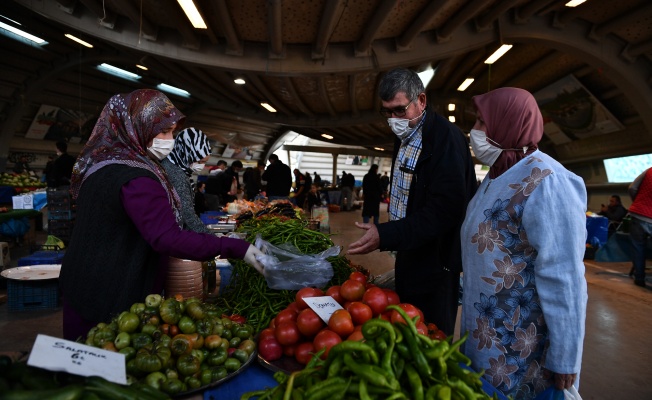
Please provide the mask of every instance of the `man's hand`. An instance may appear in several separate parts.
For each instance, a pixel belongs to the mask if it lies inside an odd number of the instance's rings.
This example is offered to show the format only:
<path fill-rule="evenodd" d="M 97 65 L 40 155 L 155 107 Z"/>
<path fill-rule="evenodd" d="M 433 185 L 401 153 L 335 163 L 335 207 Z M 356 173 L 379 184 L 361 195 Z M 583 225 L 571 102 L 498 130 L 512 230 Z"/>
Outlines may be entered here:
<path fill-rule="evenodd" d="M 264 255 L 258 248 L 253 245 L 250 245 L 245 255 L 244 260 L 246 263 L 254 267 L 259 273 L 263 274 L 263 270 L 264 268 L 262 264 L 256 259 L 256 256 L 260 256 Z"/>
<path fill-rule="evenodd" d="M 554 384 L 556 389 L 561 390 L 570 388 L 573 384 L 576 378 L 576 374 L 562 374 L 554 373 Z"/>
<path fill-rule="evenodd" d="M 377 249 L 378 249 L 380 241 L 379 234 L 375 224 L 367 223 L 363 223 L 355 222 L 356 226 L 361 229 L 366 230 L 366 232 L 359 240 L 355 242 L 350 244 L 347 253 L 349 255 L 362 254 L 366 254 Z"/>

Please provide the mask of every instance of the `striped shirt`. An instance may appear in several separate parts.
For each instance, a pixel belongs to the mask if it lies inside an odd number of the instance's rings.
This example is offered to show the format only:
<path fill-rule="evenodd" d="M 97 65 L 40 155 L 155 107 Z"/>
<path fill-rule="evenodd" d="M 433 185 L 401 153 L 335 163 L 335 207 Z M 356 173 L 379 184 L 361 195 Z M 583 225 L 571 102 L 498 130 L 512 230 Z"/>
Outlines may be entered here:
<path fill-rule="evenodd" d="M 422 127 L 425 120 L 425 112 L 423 117 L 411 135 L 402 142 L 394 165 L 392 185 L 390 191 L 390 202 L 388 210 L 390 221 L 398 220 L 404 218 L 406 214 L 409 192 L 417 161 L 419 157 L 422 147 Z"/>

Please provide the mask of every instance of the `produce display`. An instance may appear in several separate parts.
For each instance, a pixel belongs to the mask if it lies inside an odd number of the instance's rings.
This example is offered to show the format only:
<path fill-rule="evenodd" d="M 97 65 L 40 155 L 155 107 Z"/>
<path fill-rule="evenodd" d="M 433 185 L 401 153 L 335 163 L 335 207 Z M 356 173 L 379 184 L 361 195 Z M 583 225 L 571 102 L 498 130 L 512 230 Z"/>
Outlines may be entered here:
<path fill-rule="evenodd" d="M 5 172 L 0 174 L 0 186 L 13 186 L 17 193 L 23 193 L 32 191 L 38 188 L 46 187 L 46 184 L 40 181 L 37 177 L 26 174 L 21 174 L 9 173 Z"/>
<path fill-rule="evenodd" d="M 391 322 L 382 318 L 372 318 L 363 323 L 358 337 L 344 341 L 331 339 L 335 344 L 323 347 L 313 356 L 308 358 L 306 368 L 292 372 L 289 376 L 279 371 L 273 377 L 280 383 L 276 387 L 244 394 L 240 399 L 305 399 L 309 400 L 337 398 L 342 399 L 412 399 L 416 400 L 445 399 L 491 399 L 482 389 L 481 374 L 462 367 L 470 364 L 470 360 L 457 350 L 467 336 L 455 342 L 433 339 L 419 332 L 417 325 L 421 323 L 420 316 L 411 317 L 404 307 L 389 305 L 386 311 L 392 312 Z M 351 324 L 337 324 L 344 326 L 350 331 Z M 328 330 L 323 329 L 317 335 L 315 339 Z M 261 339 L 261 344 L 268 339 Z"/>
<path fill-rule="evenodd" d="M 275 290 L 268 288 L 265 278 L 241 260 L 230 260 L 233 269 L 231 278 L 223 293 L 215 299 L 215 305 L 225 313 L 231 312 L 244 316 L 256 332 L 265 328 L 276 315 L 293 301 L 296 295 L 296 291 L 284 290 Z M 331 239 L 323 233 L 306 229 L 307 221 L 275 215 L 264 214 L 255 218 L 247 219 L 242 222 L 236 231 L 247 234 L 247 240 L 253 243 L 257 235 L 274 245 L 280 245 L 286 243 L 291 243 L 304 254 L 317 254 L 335 245 Z M 348 279 L 349 274 L 356 269 L 344 256 L 328 257 L 334 271 L 334 275 L 329 285 L 336 285 Z"/>
<path fill-rule="evenodd" d="M 162 400 L 169 399 L 168 395 L 147 385 L 136 383 L 129 386 L 125 386 L 110 382 L 100 377 L 95 376 L 86 378 L 62 372 L 54 372 L 29 366 L 24 361 L 14 362 L 7 355 L 1 355 L 0 360 L 0 400 L 32 400 L 39 399 L 62 400 L 93 399 L 98 400 L 131 399 L 154 400 Z"/>
<path fill-rule="evenodd" d="M 171 395 L 182 394 L 209 386 L 230 376 L 253 359 L 256 347 L 253 337 L 254 329 L 239 316 L 229 316 L 219 314 L 216 308 L 195 298 L 163 298 L 159 295 L 148 295 L 144 303 L 136 303 L 109 323 L 100 323 L 89 331 L 85 340 L 87 345 L 125 354 L 128 381 L 142 383 Z"/>

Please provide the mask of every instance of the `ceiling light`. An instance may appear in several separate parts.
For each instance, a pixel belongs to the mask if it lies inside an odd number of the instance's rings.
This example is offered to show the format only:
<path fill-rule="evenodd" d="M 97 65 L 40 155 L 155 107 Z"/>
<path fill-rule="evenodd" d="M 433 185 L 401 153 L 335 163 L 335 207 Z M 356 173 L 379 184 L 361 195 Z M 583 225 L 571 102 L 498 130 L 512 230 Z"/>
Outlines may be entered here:
<path fill-rule="evenodd" d="M 326 133 L 322 134 L 321 135 L 321 136 L 327 139 L 332 140 L 334 137 L 328 134 L 324 134 Z"/>
<path fill-rule="evenodd" d="M 565 6 L 570 7 L 575 7 L 585 2 L 587 0 L 572 0 L 565 4 Z"/>
<path fill-rule="evenodd" d="M 246 83 L 244 79 L 240 78 L 236 78 L 234 81 L 234 83 L 240 85 L 244 85 Z"/>
<path fill-rule="evenodd" d="M 111 65 L 109 64 L 103 63 L 99 65 L 98 64 L 97 68 L 102 71 L 106 73 L 126 79 L 131 80 L 136 80 L 141 78 L 141 76 Z"/>
<path fill-rule="evenodd" d="M 145 66 L 140 64 L 136 64 L 136 67 L 143 70 L 147 70 L 149 69 Z"/>
<path fill-rule="evenodd" d="M 456 89 L 459 91 L 463 91 L 467 89 L 471 84 L 474 80 L 474 78 L 468 78 Z"/>
<path fill-rule="evenodd" d="M 512 45 L 506 45 L 504 44 L 499 48 L 488 58 L 483 62 L 486 64 L 492 64 L 495 62 L 514 46 Z"/>
<path fill-rule="evenodd" d="M 164 83 L 160 83 L 162 84 L 157 85 L 157 88 L 162 91 L 165 91 L 169 93 L 178 95 L 184 97 L 190 97 L 191 95 L 188 91 L 178 88 Z"/>
<path fill-rule="evenodd" d="M 435 71 L 432 67 L 428 67 L 427 69 L 423 71 L 418 73 L 418 75 L 423 83 L 424 88 L 426 88 L 433 77 L 434 77 Z"/>
<path fill-rule="evenodd" d="M 7 35 L 12 37 L 18 36 L 28 40 L 39 45 L 45 45 L 49 43 L 45 40 L 23 31 L 10 25 L 0 22 L 0 28 L 8 33 L 14 35 Z"/>
<path fill-rule="evenodd" d="M 89 48 L 93 48 L 93 45 L 89 43 L 70 34 L 65 34 L 64 36 L 84 46 Z"/>
<path fill-rule="evenodd" d="M 22 26 L 22 24 L 16 21 L 5 16 L 0 14 L 0 18 L 2 18 L 13 23 L 17 25 Z"/>
<path fill-rule="evenodd" d="M 263 102 L 259 104 L 266 109 L 270 112 L 276 112 L 276 109 L 275 109 L 270 105 L 267 103 Z"/>
<path fill-rule="evenodd" d="M 448 117 L 448 118 L 451 123 L 455 123 L 456 121 L 456 120 L 455 116 L 451 116 L 453 115 L 449 116 Z"/>
<path fill-rule="evenodd" d="M 448 105 L 448 111 L 455 111 L 455 104 L 451 103 L 449 104 Z"/>
<path fill-rule="evenodd" d="M 204 21 L 199 12 L 199 11 L 195 5 L 192 0 L 177 0 L 180 6 L 181 6 L 187 17 L 190 21 L 194 28 L 199 29 L 207 29 L 207 26 Z"/>
<path fill-rule="evenodd" d="M 383 151 L 386 149 L 379 147 L 374 147 L 375 150 L 379 151 Z"/>

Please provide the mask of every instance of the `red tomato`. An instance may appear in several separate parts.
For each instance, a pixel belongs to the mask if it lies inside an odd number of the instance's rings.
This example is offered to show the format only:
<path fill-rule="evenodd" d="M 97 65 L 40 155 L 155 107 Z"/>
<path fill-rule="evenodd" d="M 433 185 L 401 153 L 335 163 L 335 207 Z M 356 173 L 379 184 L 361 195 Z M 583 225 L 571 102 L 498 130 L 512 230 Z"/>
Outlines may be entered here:
<path fill-rule="evenodd" d="M 358 271 L 357 271 L 350 273 L 349 279 L 358 281 L 364 283 L 368 282 L 367 281 L 367 277 L 362 273 Z"/>
<path fill-rule="evenodd" d="M 266 328 L 262 330 L 259 335 L 259 341 L 261 341 L 269 337 L 271 337 L 275 338 L 275 330 L 272 328 Z"/>
<path fill-rule="evenodd" d="M 340 336 L 334 332 L 328 329 L 323 329 L 316 335 L 313 341 L 314 351 L 317 352 L 324 348 L 326 349 L 320 358 L 326 359 L 331 348 L 335 345 L 342 342 L 342 340 Z"/>
<path fill-rule="evenodd" d="M 346 340 L 351 341 L 360 341 L 364 340 L 364 337 L 361 330 L 362 325 L 357 325 L 359 326 L 356 326 L 353 333 L 346 338 Z"/>
<path fill-rule="evenodd" d="M 318 288 L 306 287 L 299 290 L 296 295 L 295 300 L 298 306 L 301 310 L 309 307 L 303 300 L 303 298 L 308 297 L 314 297 L 323 296 L 324 292 Z"/>
<path fill-rule="evenodd" d="M 355 325 L 361 325 L 373 317 L 373 311 L 368 305 L 361 302 L 351 302 L 346 309 L 351 315 L 352 320 Z"/>
<path fill-rule="evenodd" d="M 335 285 L 328 288 L 325 293 L 326 296 L 330 296 L 335 300 L 341 305 L 343 304 L 345 300 L 342 297 L 340 293 L 340 285 Z"/>
<path fill-rule="evenodd" d="M 365 283 L 365 288 L 368 289 L 373 287 L 377 287 L 376 285 L 370 282 L 366 282 L 368 283 Z"/>
<path fill-rule="evenodd" d="M 419 315 L 420 317 L 419 321 L 422 321 L 422 318 L 420 315 L 420 311 L 414 306 L 408 303 L 400 303 L 398 306 L 404 310 L 408 316 L 411 319 Z M 402 316 L 396 311 L 392 309 L 391 316 L 391 322 L 394 323 L 398 322 L 402 323 L 406 323 Z"/>
<path fill-rule="evenodd" d="M 396 305 L 400 304 L 400 300 L 398 295 L 394 290 L 386 288 L 381 289 L 386 293 L 388 300 L 388 304 L 391 305 Z"/>
<path fill-rule="evenodd" d="M 280 322 L 276 327 L 275 332 L 275 337 L 280 344 L 284 346 L 288 346 L 294 344 L 298 342 L 300 338 L 300 333 L 296 323 L 291 321 Z"/>
<path fill-rule="evenodd" d="M 373 316 L 377 316 L 383 312 L 384 312 L 388 305 L 388 301 L 386 293 L 381 289 L 377 287 L 373 287 L 366 290 L 362 298 L 362 302 L 370 307 L 373 313 Z"/>
<path fill-rule="evenodd" d="M 440 340 L 444 340 L 446 339 L 446 335 L 443 331 L 439 330 L 437 330 L 437 331 L 429 335 L 433 339 Z"/>
<path fill-rule="evenodd" d="M 282 322 L 290 321 L 295 322 L 297 318 L 298 312 L 288 308 L 286 308 L 278 313 L 276 317 L 274 319 L 277 326 Z"/>
<path fill-rule="evenodd" d="M 381 313 L 380 316 L 381 319 L 391 322 L 391 315 L 392 311 L 386 311 L 388 312 Z"/>
<path fill-rule="evenodd" d="M 357 301 L 361 300 L 363 295 L 365 291 L 365 286 L 362 282 L 355 280 L 349 279 L 342 283 L 340 289 L 340 293 L 343 299 L 347 301 Z"/>
<path fill-rule="evenodd" d="M 286 309 L 290 309 L 296 311 L 297 315 L 301 310 L 299 307 L 297 302 L 295 301 L 291 303 L 286 307 Z"/>
<path fill-rule="evenodd" d="M 298 344 L 293 344 L 291 345 L 282 347 L 283 351 L 283 355 L 287 356 L 288 357 L 294 357 L 297 345 Z"/>
<path fill-rule="evenodd" d="M 416 328 L 418 333 L 428 336 L 428 329 L 425 323 L 418 321 L 416 324 Z"/>
<path fill-rule="evenodd" d="M 351 315 L 349 312 L 344 309 L 339 309 L 334 312 L 329 319 L 328 324 L 328 328 L 337 334 L 342 338 L 348 337 L 354 330 L 354 326 Z"/>
<path fill-rule="evenodd" d="M 276 327 L 275 319 L 272 319 L 269 324 L 268 328 L 275 329 Z"/>
<path fill-rule="evenodd" d="M 282 348 L 279 342 L 273 337 L 268 337 L 259 341 L 258 346 L 258 352 L 262 358 L 268 361 L 272 361 L 280 359 L 282 355 Z"/>
<path fill-rule="evenodd" d="M 295 359 L 301 364 L 306 365 L 311 359 L 313 355 L 314 351 L 314 346 L 312 342 L 304 342 L 297 345 L 295 351 Z"/>
<path fill-rule="evenodd" d="M 312 309 L 308 308 L 301 311 L 297 317 L 296 323 L 299 330 L 301 334 L 309 338 L 314 337 L 321 329 L 325 327 L 325 323 Z"/>

